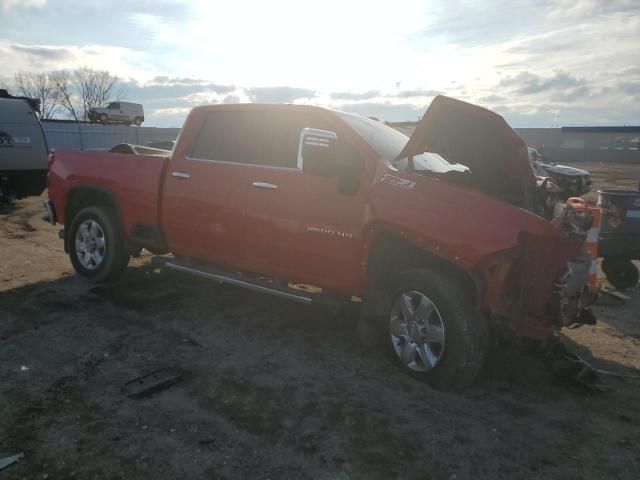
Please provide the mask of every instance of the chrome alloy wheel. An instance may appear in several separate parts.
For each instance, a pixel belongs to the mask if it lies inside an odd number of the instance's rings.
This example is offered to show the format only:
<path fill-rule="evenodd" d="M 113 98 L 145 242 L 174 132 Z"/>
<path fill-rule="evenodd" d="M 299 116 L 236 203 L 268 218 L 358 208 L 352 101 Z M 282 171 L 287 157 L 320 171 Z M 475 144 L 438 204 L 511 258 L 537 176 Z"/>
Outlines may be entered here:
<path fill-rule="evenodd" d="M 103 262 L 106 248 L 105 237 L 103 230 L 99 224 L 93 220 L 88 219 L 84 221 L 80 226 L 77 231 L 75 239 L 75 252 L 78 260 L 83 267 L 89 270 L 94 270 Z"/>
<path fill-rule="evenodd" d="M 444 352 L 445 342 L 445 326 L 441 316 L 434 303 L 425 295 L 417 291 L 408 291 L 399 295 L 392 306 L 390 316 L 390 335 L 393 348 L 404 365 L 415 372 L 425 372 L 434 368 L 441 359 Z"/>

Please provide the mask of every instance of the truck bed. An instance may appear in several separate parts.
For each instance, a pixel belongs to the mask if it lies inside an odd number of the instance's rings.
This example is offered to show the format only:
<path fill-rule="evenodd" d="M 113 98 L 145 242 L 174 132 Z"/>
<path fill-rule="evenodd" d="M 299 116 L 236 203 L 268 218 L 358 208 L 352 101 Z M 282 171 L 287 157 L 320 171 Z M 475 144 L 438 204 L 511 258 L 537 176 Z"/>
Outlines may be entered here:
<path fill-rule="evenodd" d="M 169 157 L 122 154 L 106 152 L 88 152 L 69 150 L 60 150 L 55 153 L 53 161 L 49 169 L 48 180 L 49 196 L 55 205 L 58 222 L 63 224 L 70 219 L 66 219 L 67 203 L 72 195 L 80 190 L 104 192 L 112 196 L 115 204 L 119 209 L 119 214 L 126 234 L 130 235 L 137 226 L 158 226 L 163 173 Z"/>

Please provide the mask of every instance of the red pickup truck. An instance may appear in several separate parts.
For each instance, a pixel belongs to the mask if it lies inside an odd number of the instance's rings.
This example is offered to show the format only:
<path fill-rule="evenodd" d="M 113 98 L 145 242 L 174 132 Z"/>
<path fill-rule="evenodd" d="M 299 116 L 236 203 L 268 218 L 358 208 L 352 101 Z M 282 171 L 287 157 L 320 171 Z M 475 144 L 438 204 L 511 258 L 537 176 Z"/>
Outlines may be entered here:
<path fill-rule="evenodd" d="M 166 267 L 306 302 L 347 302 L 355 296 L 363 299 L 357 336 L 365 343 L 382 338 L 393 360 L 405 370 L 438 388 L 461 388 L 473 382 L 481 370 L 491 334 L 511 334 L 512 338 L 548 339 L 556 329 L 584 318 L 586 275 L 582 239 L 569 236 L 535 212 L 540 196 L 524 143 L 498 114 L 448 97 L 436 97 L 410 138 L 379 122 L 331 109 L 296 105 L 220 105 L 196 107 L 191 112 L 169 157 L 64 151 L 50 155 L 47 208 L 50 221 L 64 225 L 61 236 L 77 273 L 95 282 L 113 281 L 122 275 L 130 257 L 144 248 L 155 254 L 165 254 Z"/>

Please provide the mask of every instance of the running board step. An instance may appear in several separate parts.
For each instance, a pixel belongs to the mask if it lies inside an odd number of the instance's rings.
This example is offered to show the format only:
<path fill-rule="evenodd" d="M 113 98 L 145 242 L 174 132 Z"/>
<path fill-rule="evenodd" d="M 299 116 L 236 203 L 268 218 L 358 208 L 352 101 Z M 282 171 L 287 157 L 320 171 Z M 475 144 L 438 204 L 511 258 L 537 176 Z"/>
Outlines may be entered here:
<path fill-rule="evenodd" d="M 183 263 L 172 259 L 164 262 L 164 267 L 174 270 L 195 275 L 224 283 L 242 287 L 259 292 L 266 293 L 299 302 L 309 304 L 319 299 L 324 295 L 304 292 L 285 286 L 278 285 L 272 281 L 259 279 L 249 278 L 240 274 L 230 272 L 220 269 L 214 267 L 191 263 Z"/>

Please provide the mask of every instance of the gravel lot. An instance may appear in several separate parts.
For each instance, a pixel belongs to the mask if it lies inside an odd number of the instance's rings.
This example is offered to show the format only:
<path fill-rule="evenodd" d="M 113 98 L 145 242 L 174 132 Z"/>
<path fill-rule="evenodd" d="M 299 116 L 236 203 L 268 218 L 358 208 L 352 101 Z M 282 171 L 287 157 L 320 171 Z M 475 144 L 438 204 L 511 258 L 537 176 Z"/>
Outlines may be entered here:
<path fill-rule="evenodd" d="M 0 478 L 99 479 L 365 478 L 502 479 L 534 478 L 593 479 L 640 479 L 640 380 L 600 376 L 608 391 L 598 394 L 551 374 L 539 356 L 508 351 L 495 352 L 483 384 L 464 394 L 439 393 L 403 375 L 381 353 L 357 347 L 353 321 L 324 311 L 174 273 L 152 271 L 145 256 L 134 261 L 121 285 L 97 288 L 74 276 L 55 228 L 39 220 L 41 198 L 20 200 L 14 209 L 0 217 L 0 457 L 24 451 L 24 459 L 0 472 Z M 640 376 L 640 289 L 636 286 L 622 303 L 606 295 L 595 309 L 600 323 L 563 333 L 564 342 L 599 368 Z M 167 366 L 179 373 L 182 381 L 149 398 L 133 400 L 122 393 L 122 385 L 137 376 Z M 596 186 L 630 184 L 635 167 L 585 165 L 595 173 Z"/>

